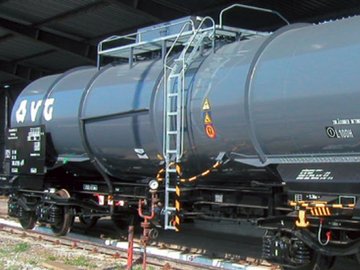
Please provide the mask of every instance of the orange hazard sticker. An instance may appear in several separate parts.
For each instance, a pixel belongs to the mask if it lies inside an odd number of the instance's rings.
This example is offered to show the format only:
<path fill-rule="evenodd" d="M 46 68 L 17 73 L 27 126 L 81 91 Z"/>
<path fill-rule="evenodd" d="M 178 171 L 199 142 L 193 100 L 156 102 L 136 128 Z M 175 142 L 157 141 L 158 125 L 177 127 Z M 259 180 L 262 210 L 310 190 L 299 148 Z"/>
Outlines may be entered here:
<path fill-rule="evenodd" d="M 205 126 L 205 130 L 206 134 L 209 138 L 214 139 L 216 138 L 216 132 L 214 126 L 211 124 L 206 124 Z"/>

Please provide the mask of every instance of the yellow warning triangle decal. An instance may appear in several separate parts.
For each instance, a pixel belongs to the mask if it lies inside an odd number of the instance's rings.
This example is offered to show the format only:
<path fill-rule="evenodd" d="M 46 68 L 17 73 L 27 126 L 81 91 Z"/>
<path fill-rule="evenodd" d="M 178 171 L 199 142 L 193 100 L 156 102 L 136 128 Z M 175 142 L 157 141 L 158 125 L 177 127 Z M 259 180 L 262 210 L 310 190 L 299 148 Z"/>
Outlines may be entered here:
<path fill-rule="evenodd" d="M 206 124 L 211 124 L 212 122 L 212 120 L 209 114 L 209 113 L 206 112 L 204 120 L 205 125 Z"/>
<path fill-rule="evenodd" d="M 202 109 L 203 110 L 210 110 L 211 109 L 209 100 L 207 99 L 209 98 L 206 98 L 203 104 Z"/>

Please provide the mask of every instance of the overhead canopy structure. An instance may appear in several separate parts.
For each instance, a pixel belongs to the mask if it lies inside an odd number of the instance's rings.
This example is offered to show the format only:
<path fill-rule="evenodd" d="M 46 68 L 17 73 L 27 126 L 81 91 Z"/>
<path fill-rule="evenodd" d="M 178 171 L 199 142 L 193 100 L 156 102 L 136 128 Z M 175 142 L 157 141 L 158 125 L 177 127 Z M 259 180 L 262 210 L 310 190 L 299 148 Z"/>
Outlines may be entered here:
<path fill-rule="evenodd" d="M 36 1 L 0 0 L 0 90 L 4 88 L 11 89 L 21 88 L 26 84 L 41 76 L 60 72 L 76 66 L 87 65 L 94 65 L 96 61 L 96 45 L 102 39 L 115 34 L 120 35 L 135 32 L 139 28 L 190 15 L 211 15 L 217 22 L 219 13 L 223 8 L 234 3 L 238 3 L 275 10 L 282 14 L 290 22 L 308 22 L 313 23 L 360 14 L 360 3 L 356 0 L 295 0 L 281 1 L 241 0 L 237 1 L 223 0 L 209 0 L 205 1 L 197 0 L 97 0 L 50 0 Z M 266 29 L 282 25 L 280 21 L 260 13 L 247 10 L 240 10 L 229 13 L 225 18 L 227 23 L 234 24 L 243 28 Z"/>

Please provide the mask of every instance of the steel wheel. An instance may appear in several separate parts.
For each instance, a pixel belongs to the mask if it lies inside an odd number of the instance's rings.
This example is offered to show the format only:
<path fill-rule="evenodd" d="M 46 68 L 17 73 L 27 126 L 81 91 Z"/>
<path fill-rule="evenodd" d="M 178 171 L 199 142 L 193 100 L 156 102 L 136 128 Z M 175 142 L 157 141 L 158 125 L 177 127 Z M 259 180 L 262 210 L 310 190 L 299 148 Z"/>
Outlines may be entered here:
<path fill-rule="evenodd" d="M 56 236 L 61 236 L 66 235 L 69 231 L 73 223 L 74 217 L 71 210 L 68 206 L 60 206 L 62 209 L 62 220 L 57 224 L 51 225 L 51 228 L 53 232 Z M 68 191 L 64 189 L 62 189 L 56 192 L 56 193 L 59 197 L 66 198 L 70 198 L 70 195 Z"/>
<path fill-rule="evenodd" d="M 30 230 L 34 228 L 36 223 L 37 219 L 35 212 L 31 211 L 26 211 L 22 209 L 21 208 L 22 214 L 21 218 L 20 216 L 19 219 L 19 223 L 21 224 L 22 228 L 26 230 Z"/>

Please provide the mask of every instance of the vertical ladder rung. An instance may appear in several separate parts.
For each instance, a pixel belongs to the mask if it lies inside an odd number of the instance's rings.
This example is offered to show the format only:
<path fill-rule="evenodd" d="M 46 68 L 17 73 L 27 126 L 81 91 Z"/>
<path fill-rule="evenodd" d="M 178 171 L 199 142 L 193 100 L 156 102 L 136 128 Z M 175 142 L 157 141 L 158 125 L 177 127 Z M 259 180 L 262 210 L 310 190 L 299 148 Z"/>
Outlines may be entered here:
<path fill-rule="evenodd" d="M 176 227 L 171 225 L 165 224 L 165 230 L 169 229 L 174 230 L 176 230 Z"/>
<path fill-rule="evenodd" d="M 165 202 L 164 206 L 165 222 L 164 227 L 167 229 L 178 230 L 172 222 L 173 216 L 178 209 L 176 209 L 172 196 L 176 191 L 177 169 L 172 163 L 171 159 L 176 155 L 176 160 L 177 162 L 182 153 L 183 142 L 182 141 L 184 129 L 183 125 L 184 121 L 184 101 L 183 96 L 185 92 L 184 86 L 185 80 L 184 74 L 191 63 L 198 53 L 201 45 L 206 35 L 199 30 L 192 32 L 183 50 L 176 59 L 174 59 L 171 66 L 168 65 L 167 58 L 165 58 L 164 69 L 165 78 L 164 85 L 164 92 L 165 96 L 164 105 L 164 116 L 165 124 L 163 132 L 163 137 L 165 160 Z M 180 32 L 176 40 L 182 37 L 182 32 Z M 170 71 L 168 74 L 165 72 Z"/>
<path fill-rule="evenodd" d="M 169 79 L 175 79 L 176 78 L 177 79 L 181 77 L 181 73 L 174 73 L 176 74 L 171 74 L 169 75 Z"/>

